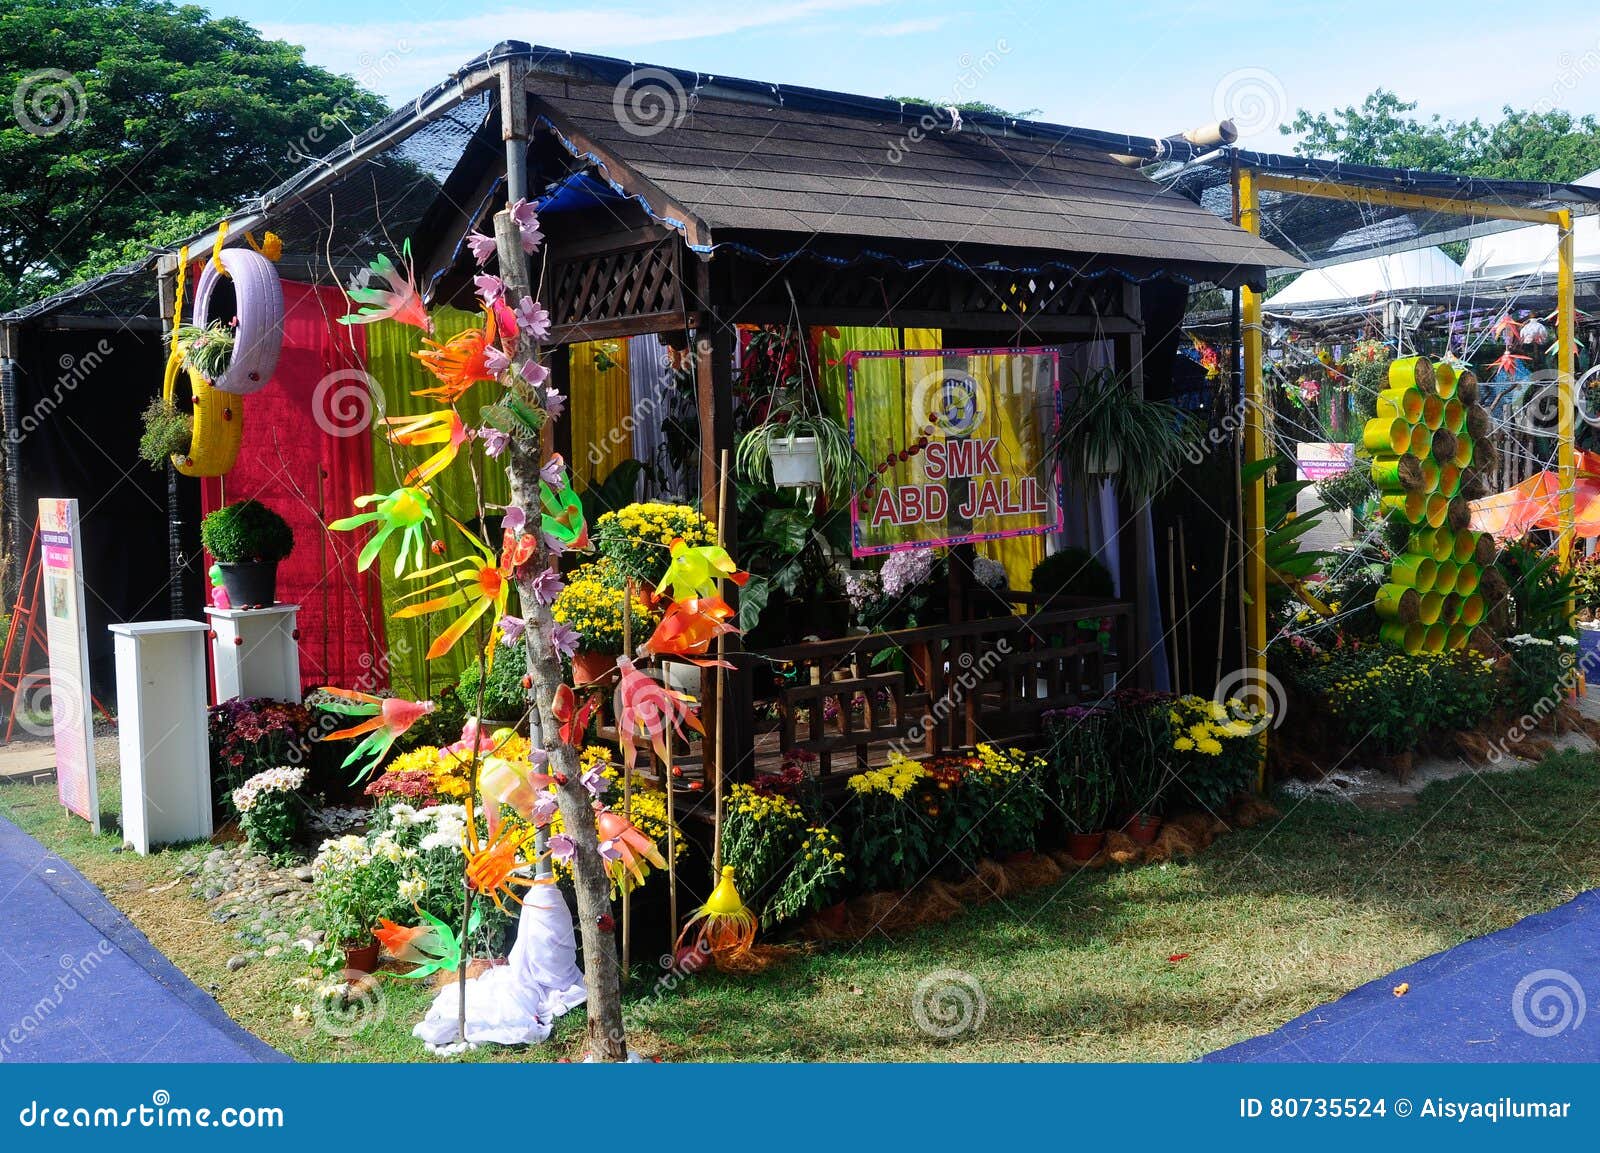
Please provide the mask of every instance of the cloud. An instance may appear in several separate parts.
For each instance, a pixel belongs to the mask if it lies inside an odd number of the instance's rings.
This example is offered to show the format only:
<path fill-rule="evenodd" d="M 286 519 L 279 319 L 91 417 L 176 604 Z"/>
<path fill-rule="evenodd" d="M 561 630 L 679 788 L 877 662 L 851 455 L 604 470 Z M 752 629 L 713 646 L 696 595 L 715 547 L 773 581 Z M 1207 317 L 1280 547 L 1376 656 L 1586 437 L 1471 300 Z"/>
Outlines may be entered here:
<path fill-rule="evenodd" d="M 395 102 L 416 95 L 501 40 L 514 39 L 575 51 L 627 56 L 629 49 L 684 41 L 709 39 L 796 25 L 813 17 L 879 6 L 888 0 L 745 0 L 710 0 L 696 6 L 692 17 L 658 6 L 636 8 L 604 7 L 557 11 L 519 9 L 433 21 L 262 24 L 263 35 L 304 46 L 310 62 L 351 76 Z"/>
<path fill-rule="evenodd" d="M 908 19 L 888 24 L 867 27 L 861 31 L 861 35 L 872 37 L 895 37 L 936 31 L 948 25 L 948 18 L 943 16 L 914 19 Z"/>

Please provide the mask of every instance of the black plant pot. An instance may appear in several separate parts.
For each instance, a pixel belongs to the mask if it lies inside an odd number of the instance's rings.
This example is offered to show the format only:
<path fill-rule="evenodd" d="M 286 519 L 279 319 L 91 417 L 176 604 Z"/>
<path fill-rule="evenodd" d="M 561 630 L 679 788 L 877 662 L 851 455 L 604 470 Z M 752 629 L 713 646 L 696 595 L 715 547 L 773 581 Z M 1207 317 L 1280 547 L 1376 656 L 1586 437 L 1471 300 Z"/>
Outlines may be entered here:
<path fill-rule="evenodd" d="M 269 606 L 276 602 L 276 587 L 277 561 L 254 561 L 238 563 L 220 563 L 223 585 L 228 595 L 230 606 L 236 609 Z"/>

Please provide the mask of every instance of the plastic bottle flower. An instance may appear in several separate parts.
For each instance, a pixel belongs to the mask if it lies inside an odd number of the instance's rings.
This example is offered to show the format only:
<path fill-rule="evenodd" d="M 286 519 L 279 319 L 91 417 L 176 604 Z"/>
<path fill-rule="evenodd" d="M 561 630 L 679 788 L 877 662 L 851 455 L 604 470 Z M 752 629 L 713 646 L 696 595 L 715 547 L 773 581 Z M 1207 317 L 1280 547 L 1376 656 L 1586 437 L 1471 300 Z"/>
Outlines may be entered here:
<path fill-rule="evenodd" d="M 619 679 L 614 701 L 619 741 L 627 767 L 631 770 L 636 760 L 635 738 L 647 736 L 658 756 L 665 762 L 667 758 L 665 735 L 669 723 L 687 741 L 684 724 L 704 735 L 704 729 L 694 711 L 693 697 L 668 688 L 638 670 L 626 656 L 618 658 Z"/>
<path fill-rule="evenodd" d="M 376 522 L 381 526 L 359 553 L 357 563 L 358 571 L 365 571 L 381 551 L 382 547 L 395 532 L 401 533 L 399 554 L 394 567 L 394 575 L 398 577 L 404 570 L 408 552 L 414 553 L 413 565 L 420 567 L 424 562 L 425 535 L 424 523 L 437 523 L 427 489 L 417 487 L 403 487 L 388 494 L 371 494 L 358 497 L 353 503 L 359 508 L 376 503 L 376 509 L 332 522 L 328 525 L 329 530 L 348 531 Z"/>
<path fill-rule="evenodd" d="M 668 608 L 659 624 L 640 651 L 649 655 L 678 657 L 703 667 L 732 667 L 729 662 L 696 659 L 706 654 L 717 635 L 737 634 L 740 630 L 728 622 L 734 617 L 734 610 L 720 597 L 712 595 L 673 602 Z"/>
<path fill-rule="evenodd" d="M 426 414 L 383 418 L 383 423 L 391 427 L 388 436 L 391 443 L 408 447 L 439 444 L 443 446 L 431 456 L 408 472 L 402 480 L 405 485 L 414 485 L 429 482 L 454 461 L 461 447 L 471 439 L 471 434 L 453 409 L 442 409 Z"/>
<path fill-rule="evenodd" d="M 524 899 L 516 892 L 517 888 L 530 888 L 537 884 L 554 883 L 515 875 L 529 863 L 519 856 L 525 833 L 506 825 L 486 841 L 480 841 L 470 796 L 466 803 L 466 822 L 465 872 L 467 884 L 473 891 L 491 900 L 502 913 L 510 913 L 505 900 L 521 905 Z"/>
<path fill-rule="evenodd" d="M 744 904 L 735 883 L 733 866 L 724 865 L 721 878 L 706 902 L 686 924 L 676 944 L 675 953 L 681 953 L 687 944 L 711 955 L 719 968 L 736 966 L 751 953 L 756 933 L 756 918 Z"/>
<path fill-rule="evenodd" d="M 426 616 L 456 608 L 465 608 L 464 612 L 430 644 L 425 658 L 432 660 L 448 653 L 472 625 L 485 614 L 493 610 L 493 621 L 485 650 L 487 667 L 491 669 L 499 638 L 499 620 L 505 615 L 510 584 L 500 570 L 497 556 L 460 522 L 451 518 L 457 529 L 476 548 L 476 555 L 451 561 L 412 573 L 407 579 L 420 580 L 447 574 L 406 596 L 410 599 L 443 590 L 449 591 L 403 607 L 393 614 L 398 620 Z"/>
<path fill-rule="evenodd" d="M 561 456 L 557 454 L 553 456 L 541 471 L 541 529 L 553 552 L 582 551 L 589 549 L 588 530 L 579 498 L 572 487 Z"/>
<path fill-rule="evenodd" d="M 656 596 L 669 596 L 675 601 L 714 596 L 718 590 L 718 579 L 728 579 L 743 587 L 750 574 L 739 570 L 727 550 L 717 545 L 689 546 L 679 537 L 670 543 L 670 561 L 666 572 L 656 585 Z"/>
<path fill-rule="evenodd" d="M 433 325 L 416 287 L 408 238 L 402 246 L 404 275 L 385 254 L 377 257 L 361 275 L 361 281 L 346 288 L 346 295 L 353 301 L 364 306 L 356 312 L 339 318 L 339 322 L 346 325 L 365 324 L 387 319 L 418 328 L 427 333 L 433 333 Z M 387 282 L 389 288 L 373 287 L 370 282 L 374 277 Z"/>
<path fill-rule="evenodd" d="M 643 884 L 647 875 L 646 863 L 657 868 L 665 868 L 667 863 L 654 842 L 629 821 L 626 817 L 595 802 L 596 821 L 602 856 L 608 861 L 608 870 L 618 887 Z"/>
<path fill-rule="evenodd" d="M 436 387 L 413 391 L 412 395 L 436 399 L 444 403 L 454 403 L 476 383 L 493 381 L 495 377 L 488 367 L 486 352 L 497 339 L 497 326 L 493 312 L 486 309 L 483 329 L 468 329 L 442 343 L 424 339 L 427 349 L 412 354 L 442 383 Z"/>
<path fill-rule="evenodd" d="M 346 739 L 365 735 L 363 739 L 344 760 L 341 767 L 347 767 L 357 760 L 367 757 L 368 761 L 356 778 L 358 782 L 372 771 L 388 752 L 394 742 L 416 722 L 434 710 L 433 701 L 417 702 L 394 697 L 383 698 L 355 691 L 329 687 L 323 690 L 336 699 L 325 703 L 324 708 L 347 716 L 368 718 L 359 724 L 322 735 L 321 740 Z"/>
<path fill-rule="evenodd" d="M 387 952 L 396 960 L 413 964 L 417 967 L 409 972 L 392 974 L 403 979 L 423 979 L 438 971 L 456 971 L 461 963 L 461 946 L 451 926 L 417 906 L 416 911 L 427 924 L 411 927 L 401 926 L 386 918 L 381 918 L 374 934 Z M 468 934 L 475 932 L 481 920 L 479 910 L 475 908 L 468 924 Z"/>

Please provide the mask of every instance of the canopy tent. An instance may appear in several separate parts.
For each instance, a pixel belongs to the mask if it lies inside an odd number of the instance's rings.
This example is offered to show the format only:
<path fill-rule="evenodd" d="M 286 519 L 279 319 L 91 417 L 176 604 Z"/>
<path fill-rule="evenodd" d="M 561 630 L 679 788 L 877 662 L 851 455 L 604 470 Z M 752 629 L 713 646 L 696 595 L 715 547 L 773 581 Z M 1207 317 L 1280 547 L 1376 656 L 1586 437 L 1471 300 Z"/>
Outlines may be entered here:
<path fill-rule="evenodd" d="M 1288 286 L 1265 301 L 1263 307 L 1270 312 L 1313 306 L 1335 305 L 1355 301 L 1367 301 L 1406 294 L 1410 290 L 1434 289 L 1462 284 L 1466 278 L 1463 268 L 1436 246 L 1366 258 L 1339 265 L 1309 269 Z"/>
<path fill-rule="evenodd" d="M 1471 241 L 1464 263 L 1467 278 L 1477 281 L 1531 281 L 1557 277 L 1557 229 L 1551 225 L 1531 225 L 1480 237 Z M 1578 277 L 1600 277 L 1600 216 L 1576 219 L 1573 230 L 1574 254 L 1574 275 Z M 1578 179 L 1574 184 L 1600 189 L 1600 169 Z"/>

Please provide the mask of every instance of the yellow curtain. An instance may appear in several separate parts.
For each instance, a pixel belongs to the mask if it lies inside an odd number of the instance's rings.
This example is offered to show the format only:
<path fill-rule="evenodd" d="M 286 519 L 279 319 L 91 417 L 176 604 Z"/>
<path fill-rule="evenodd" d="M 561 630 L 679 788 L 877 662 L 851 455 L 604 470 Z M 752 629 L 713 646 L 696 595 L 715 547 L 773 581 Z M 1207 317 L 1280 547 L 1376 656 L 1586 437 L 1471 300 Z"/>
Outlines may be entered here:
<path fill-rule="evenodd" d="M 1053 499 L 1053 470 L 1041 459 L 1051 443 L 1039 416 L 1053 409 L 1041 409 L 1040 387 L 1048 388 L 1048 367 L 1042 357 L 973 357 L 969 370 L 993 400 L 974 433 L 978 435 L 999 439 L 998 459 L 1011 479 L 1031 474 L 1042 491 Z M 1000 562 L 1005 568 L 1011 589 L 1030 592 L 1032 571 L 1045 554 L 1045 534 L 979 542 L 975 547 L 978 554 Z M 973 526 L 980 531 L 1000 531 L 1004 518 L 991 515 L 978 518 Z M 1030 470 L 1022 467 L 1028 461 L 1036 466 Z"/>
<path fill-rule="evenodd" d="M 469 634 L 449 654 L 430 662 L 424 658 L 430 641 L 448 624 L 448 619 L 395 620 L 392 616 L 404 596 L 422 584 L 392 575 L 399 548 L 396 536 L 385 547 L 373 566 L 380 574 L 390 651 L 390 681 L 396 691 L 417 699 L 431 699 L 449 691 L 475 651 Z M 412 391 L 438 383 L 412 353 L 421 350 L 423 335 L 418 329 L 386 320 L 367 326 L 367 371 L 381 390 L 382 415 L 397 416 L 430 412 L 438 407 L 436 400 L 411 396 Z M 434 534 L 448 543 L 451 555 L 462 556 L 464 543 L 445 517 L 448 513 L 470 526 L 478 514 L 471 470 L 459 460 L 430 482 L 439 521 Z M 388 444 L 383 424 L 374 423 L 374 492 L 385 493 L 397 488 L 404 473 L 428 454 Z M 433 340 L 440 341 L 483 323 L 483 315 L 440 306 L 431 310 L 436 330 Z M 493 463 L 480 470 L 486 504 L 502 506 L 511 499 L 504 470 Z M 464 422 L 471 428 L 479 423 L 479 407 L 492 397 L 487 385 L 477 385 L 457 404 Z"/>
<path fill-rule="evenodd" d="M 602 483 L 619 462 L 633 458 L 632 403 L 628 341 L 581 342 L 570 346 L 568 418 L 571 422 L 572 459 L 569 463 L 574 489 L 581 492 L 592 483 Z M 602 370 L 601 360 L 609 361 Z"/>

